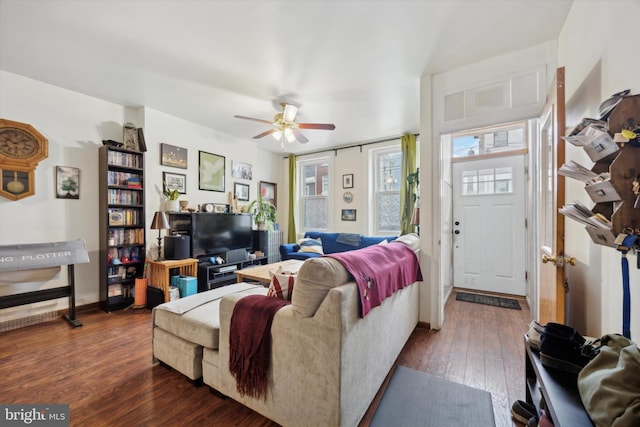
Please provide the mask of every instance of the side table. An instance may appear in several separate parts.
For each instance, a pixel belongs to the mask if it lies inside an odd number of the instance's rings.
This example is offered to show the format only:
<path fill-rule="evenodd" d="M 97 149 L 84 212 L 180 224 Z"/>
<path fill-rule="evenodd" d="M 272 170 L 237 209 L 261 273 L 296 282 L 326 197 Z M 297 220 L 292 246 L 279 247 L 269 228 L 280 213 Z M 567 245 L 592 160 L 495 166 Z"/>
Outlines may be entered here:
<path fill-rule="evenodd" d="M 164 291 L 164 300 L 165 302 L 169 301 L 170 275 L 170 270 L 177 268 L 179 269 L 179 274 L 193 277 L 197 277 L 198 263 L 198 259 L 189 258 L 185 259 L 179 260 L 148 261 L 148 271 L 149 285 L 160 288 Z"/>

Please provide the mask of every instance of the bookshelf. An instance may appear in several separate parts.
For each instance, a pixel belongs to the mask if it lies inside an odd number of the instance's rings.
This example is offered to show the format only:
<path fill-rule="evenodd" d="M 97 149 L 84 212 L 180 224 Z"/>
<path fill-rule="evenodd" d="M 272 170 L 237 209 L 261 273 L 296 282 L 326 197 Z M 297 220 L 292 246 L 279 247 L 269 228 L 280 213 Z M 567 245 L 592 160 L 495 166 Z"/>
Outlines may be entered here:
<path fill-rule="evenodd" d="M 143 277 L 145 261 L 144 159 L 144 153 L 106 145 L 99 148 L 99 241 L 100 307 L 107 312 L 124 308 L 134 304 L 134 295 L 135 279 Z"/>

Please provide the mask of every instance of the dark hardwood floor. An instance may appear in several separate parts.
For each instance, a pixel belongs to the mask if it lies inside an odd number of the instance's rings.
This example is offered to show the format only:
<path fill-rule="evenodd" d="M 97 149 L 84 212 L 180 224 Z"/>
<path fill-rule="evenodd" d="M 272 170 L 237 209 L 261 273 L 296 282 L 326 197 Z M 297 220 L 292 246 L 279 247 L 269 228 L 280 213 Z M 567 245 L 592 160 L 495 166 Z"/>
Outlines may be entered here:
<path fill-rule="evenodd" d="M 63 319 L 0 333 L 0 404 L 70 404 L 71 426 L 181 426 L 190 425 L 235 426 L 277 426 L 273 422 L 229 399 L 223 399 L 211 393 L 206 386 L 195 387 L 180 374 L 161 365 L 151 365 L 151 315 L 149 310 L 136 311 L 126 310 L 107 314 L 96 309 L 77 314 L 83 327 L 72 329 Z M 453 294 L 445 308 L 446 323 L 440 331 L 416 328 L 398 359 L 398 364 L 491 392 L 497 427 L 522 425 L 512 421 L 509 408 L 515 399 L 525 399 L 523 335 L 529 322 L 529 310 L 524 300 L 520 300 L 522 311 L 457 301 Z M 370 409 L 360 426 L 366 426 L 374 413 Z"/>

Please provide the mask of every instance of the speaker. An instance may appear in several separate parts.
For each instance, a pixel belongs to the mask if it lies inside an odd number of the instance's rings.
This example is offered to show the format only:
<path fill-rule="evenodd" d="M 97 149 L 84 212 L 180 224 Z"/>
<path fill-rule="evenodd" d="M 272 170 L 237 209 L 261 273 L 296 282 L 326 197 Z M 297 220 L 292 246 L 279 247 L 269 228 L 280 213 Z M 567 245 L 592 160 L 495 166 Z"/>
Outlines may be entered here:
<path fill-rule="evenodd" d="M 269 235 L 267 230 L 253 230 L 253 251 L 260 251 L 266 255 L 264 256 L 269 256 Z"/>
<path fill-rule="evenodd" d="M 190 258 L 190 237 L 183 235 L 177 235 L 173 236 L 164 236 L 164 255 L 165 259 L 170 260 L 176 260 Z"/>
<path fill-rule="evenodd" d="M 226 254 L 226 263 L 233 263 L 246 261 L 248 257 L 247 258 L 247 253 L 246 249 L 234 249 L 236 250 L 227 251 Z"/>

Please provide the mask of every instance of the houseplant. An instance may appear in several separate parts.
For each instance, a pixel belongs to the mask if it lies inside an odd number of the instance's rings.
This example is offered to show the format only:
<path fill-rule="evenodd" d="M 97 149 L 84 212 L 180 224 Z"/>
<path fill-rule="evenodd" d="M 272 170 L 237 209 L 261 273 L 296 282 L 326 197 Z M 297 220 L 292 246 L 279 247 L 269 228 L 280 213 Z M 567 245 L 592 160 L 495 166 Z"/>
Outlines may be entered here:
<path fill-rule="evenodd" d="M 250 202 L 248 208 L 248 212 L 252 214 L 254 221 L 257 226 L 258 230 L 273 229 L 273 224 L 276 220 L 276 207 L 271 202 L 264 200 L 261 194 L 259 192 L 258 198 Z"/>
<path fill-rule="evenodd" d="M 176 212 L 180 210 L 178 199 L 180 195 L 178 189 L 170 189 L 167 184 L 167 183 L 163 181 L 163 195 L 167 201 L 165 207 L 167 211 Z"/>

